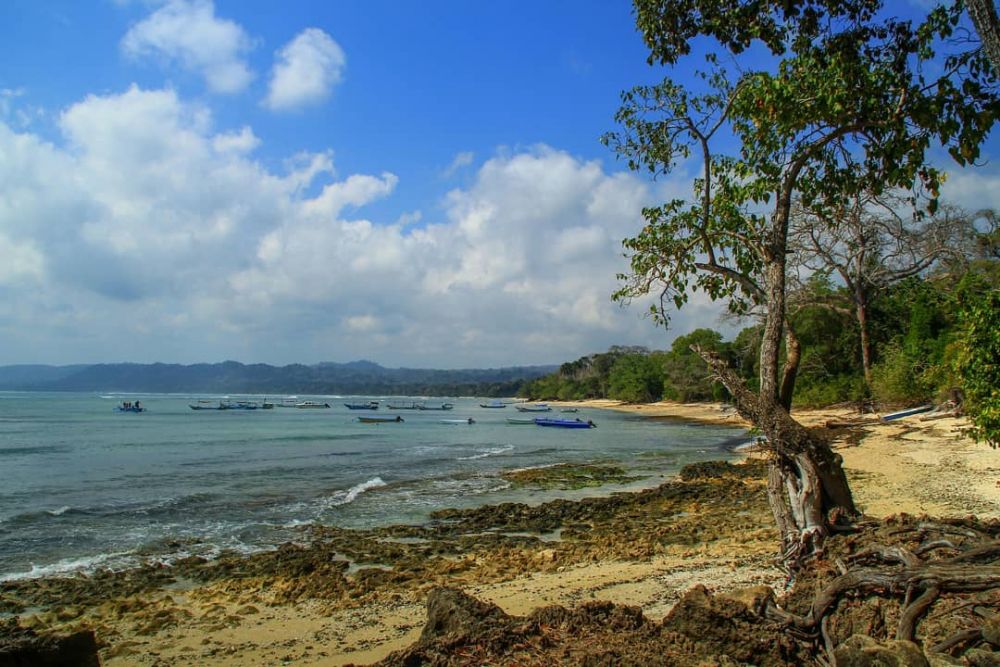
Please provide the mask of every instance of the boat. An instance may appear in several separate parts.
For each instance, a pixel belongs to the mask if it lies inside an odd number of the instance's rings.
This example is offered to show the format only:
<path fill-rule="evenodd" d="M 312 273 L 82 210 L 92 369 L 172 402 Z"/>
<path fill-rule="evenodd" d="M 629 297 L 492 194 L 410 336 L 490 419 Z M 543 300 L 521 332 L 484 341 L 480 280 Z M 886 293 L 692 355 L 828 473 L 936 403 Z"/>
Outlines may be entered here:
<path fill-rule="evenodd" d="M 229 404 L 221 401 L 214 401 L 200 400 L 195 404 L 189 404 L 189 407 L 193 410 L 226 410 L 230 409 Z"/>
<path fill-rule="evenodd" d="M 361 423 L 387 423 L 402 422 L 404 421 L 402 417 L 397 415 L 392 417 L 386 416 L 359 416 L 357 420 Z"/>
<path fill-rule="evenodd" d="M 422 403 L 418 405 L 418 410 L 427 410 L 446 411 L 454 409 L 454 404 L 450 403 L 443 403 L 435 405 L 427 405 Z"/>
<path fill-rule="evenodd" d="M 549 412 L 553 409 L 546 404 L 541 403 L 530 405 L 527 404 L 523 405 L 516 405 L 515 408 L 520 412 Z"/>
<path fill-rule="evenodd" d="M 576 408 L 564 408 L 559 410 L 562 413 L 578 413 L 580 409 Z"/>
<path fill-rule="evenodd" d="M 469 425 L 477 423 L 473 418 L 466 418 L 464 419 L 442 419 L 438 422 L 444 424 L 459 425 Z"/>
<path fill-rule="evenodd" d="M 233 410 L 255 410 L 259 408 L 258 403 L 251 401 L 237 401 L 235 402 L 230 402 L 226 404 L 226 409 Z"/>
<path fill-rule="evenodd" d="M 329 403 L 321 403 L 313 401 L 303 401 L 295 404 L 295 407 L 301 409 L 315 409 L 330 408 Z"/>
<path fill-rule="evenodd" d="M 479 407 L 484 408 L 499 409 L 506 408 L 506 404 L 500 401 L 493 401 L 489 403 L 481 403 Z"/>
<path fill-rule="evenodd" d="M 260 407 L 265 410 L 269 409 L 273 409 L 275 407 L 275 403 L 269 402 L 265 399 L 262 403 Z"/>
<path fill-rule="evenodd" d="M 295 408 L 299 402 L 298 396 L 292 396 L 281 399 L 281 401 L 275 404 L 276 407 L 287 408 Z"/>
<path fill-rule="evenodd" d="M 928 412 L 934 409 L 933 405 L 930 404 L 891 413 L 881 417 L 881 421 L 886 422 L 925 412 Z"/>
<path fill-rule="evenodd" d="M 379 409 L 379 401 L 374 401 L 348 403 L 344 403 L 345 407 L 351 410 L 375 410 Z"/>
<path fill-rule="evenodd" d="M 404 401 L 402 402 L 390 402 L 386 405 L 389 409 L 400 410 L 416 410 L 420 409 L 420 403 L 413 401 Z"/>
<path fill-rule="evenodd" d="M 590 420 L 585 421 L 578 418 L 573 420 L 567 419 L 541 418 L 535 418 L 534 423 L 539 426 L 566 428 L 594 428 L 597 426 Z"/>
<path fill-rule="evenodd" d="M 124 401 L 116 407 L 116 411 L 124 413 L 141 413 L 147 410 L 142 406 L 140 401 L 130 402 L 132 401 Z"/>
<path fill-rule="evenodd" d="M 508 417 L 506 420 L 508 424 L 515 425 L 535 425 L 535 419 L 531 418 L 514 418 Z"/>

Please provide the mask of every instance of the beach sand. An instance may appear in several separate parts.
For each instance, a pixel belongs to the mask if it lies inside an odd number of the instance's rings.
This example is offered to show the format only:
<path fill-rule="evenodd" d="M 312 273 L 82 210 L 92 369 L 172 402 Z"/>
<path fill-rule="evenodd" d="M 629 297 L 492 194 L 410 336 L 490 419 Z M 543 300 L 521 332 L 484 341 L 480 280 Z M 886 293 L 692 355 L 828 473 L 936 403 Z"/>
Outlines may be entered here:
<path fill-rule="evenodd" d="M 360 572 L 347 593 L 330 596 L 289 594 L 299 580 L 288 574 L 227 579 L 117 596 L 88 607 L 68 605 L 34 616 L 24 614 L 21 621 L 43 628 L 94 627 L 104 645 L 102 660 L 105 665 L 331 665 L 372 663 L 418 639 L 424 621 L 426 593 L 435 586 L 448 583 L 519 616 L 551 603 L 568 606 L 595 599 L 640 606 L 648 618 L 661 618 L 693 584 L 702 583 L 717 592 L 764 584 L 781 590 L 786 577 L 774 564 L 777 541 L 760 482 L 747 482 L 739 493 L 729 493 L 731 485 L 718 487 L 722 501 L 709 492 L 663 500 L 646 491 L 647 504 L 619 504 L 607 518 L 590 520 L 579 541 L 506 543 L 433 559 L 437 564 L 419 576 L 404 580 L 382 571 L 373 573 L 373 587 L 359 587 Z M 864 512 L 877 518 L 899 513 L 1000 518 L 1000 454 L 963 436 L 966 420 L 951 418 L 923 422 L 913 417 L 888 423 L 870 422 L 861 427 L 836 430 L 835 448 L 842 456 L 856 500 Z M 572 404 L 622 410 L 653 417 L 739 425 L 740 418 L 723 405 L 661 403 L 633 406 L 606 400 Z M 858 418 L 846 410 L 799 411 L 793 415 L 807 425 Z"/>

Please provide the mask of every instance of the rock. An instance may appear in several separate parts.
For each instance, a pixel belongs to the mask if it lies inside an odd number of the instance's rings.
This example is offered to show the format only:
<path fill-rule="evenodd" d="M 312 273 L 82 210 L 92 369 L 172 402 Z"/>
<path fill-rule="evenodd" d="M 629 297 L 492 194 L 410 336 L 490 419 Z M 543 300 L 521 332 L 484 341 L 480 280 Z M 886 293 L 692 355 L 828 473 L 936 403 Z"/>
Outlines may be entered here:
<path fill-rule="evenodd" d="M 985 640 L 994 646 L 1000 647 L 1000 615 L 996 615 L 984 620 L 981 629 L 982 635 Z"/>
<path fill-rule="evenodd" d="M 926 654 L 927 659 L 930 667 L 943 667 L 962 666 L 966 665 L 962 661 L 944 653 L 935 652 L 931 652 Z"/>
<path fill-rule="evenodd" d="M 834 649 L 835 662 L 840 667 L 930 667 L 930 664 L 919 647 L 913 642 L 906 641 L 888 640 L 883 645 L 866 635 L 853 635 Z"/>
<path fill-rule="evenodd" d="M 1000 653 L 974 648 L 966 652 L 963 657 L 970 667 L 1000 667 Z"/>
<path fill-rule="evenodd" d="M 0 625 L 0 667 L 100 667 L 96 638 L 92 630 L 83 630 L 67 635 L 47 634 L 41 635 L 28 628 L 17 625 L 15 618 Z"/>
<path fill-rule="evenodd" d="M 421 641 L 431 640 L 450 634 L 466 634 L 475 631 L 479 633 L 484 625 L 497 625 L 507 623 L 511 618 L 496 605 L 481 601 L 457 589 L 444 587 L 432 589 L 428 596 L 427 608 L 428 618 L 421 635 Z"/>

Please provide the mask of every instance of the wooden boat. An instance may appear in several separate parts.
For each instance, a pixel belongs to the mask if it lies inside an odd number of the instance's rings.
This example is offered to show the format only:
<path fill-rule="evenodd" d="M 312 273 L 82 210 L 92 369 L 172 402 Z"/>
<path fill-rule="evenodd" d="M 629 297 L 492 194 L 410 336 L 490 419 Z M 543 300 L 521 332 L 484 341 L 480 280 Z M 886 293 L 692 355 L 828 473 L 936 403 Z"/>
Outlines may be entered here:
<path fill-rule="evenodd" d="M 344 403 L 345 407 L 351 410 L 375 410 L 379 409 L 379 401 L 368 401 L 366 402 Z"/>
<path fill-rule="evenodd" d="M 553 409 L 546 404 L 537 404 L 529 405 L 516 405 L 515 407 L 518 411 L 523 412 L 549 412 Z"/>
<path fill-rule="evenodd" d="M 322 403 L 311 401 L 301 401 L 303 402 L 296 403 L 294 407 L 301 409 L 317 409 L 330 408 L 329 403 Z"/>
<path fill-rule="evenodd" d="M 466 418 L 464 419 L 442 419 L 438 422 L 444 424 L 459 425 L 469 425 L 477 423 L 473 418 Z"/>
<path fill-rule="evenodd" d="M 499 401 L 495 401 L 488 403 L 481 403 L 479 407 L 484 408 L 499 409 L 506 408 L 506 404 Z"/>
<path fill-rule="evenodd" d="M 400 410 L 416 410 L 420 409 L 420 403 L 413 401 L 404 401 L 402 402 L 390 402 L 386 405 L 389 409 Z"/>
<path fill-rule="evenodd" d="M 443 403 L 436 405 L 427 405 L 422 403 L 418 405 L 418 410 L 425 410 L 446 411 L 454 409 L 454 404 L 450 403 Z"/>
<path fill-rule="evenodd" d="M 358 421 L 362 423 L 389 423 L 402 422 L 404 421 L 402 417 L 397 415 L 392 417 L 386 416 L 359 416 Z"/>
<path fill-rule="evenodd" d="M 535 425 L 535 419 L 531 418 L 514 418 L 508 417 L 506 420 L 508 424 L 513 425 Z"/>
<path fill-rule="evenodd" d="M 581 429 L 586 428 L 594 428 L 597 426 L 590 420 L 585 421 L 578 418 L 573 420 L 565 419 L 535 418 L 534 423 L 538 426 Z"/>
<path fill-rule="evenodd" d="M 930 404 L 891 413 L 881 417 L 881 421 L 886 422 L 925 412 L 928 412 L 934 409 L 933 405 Z"/>

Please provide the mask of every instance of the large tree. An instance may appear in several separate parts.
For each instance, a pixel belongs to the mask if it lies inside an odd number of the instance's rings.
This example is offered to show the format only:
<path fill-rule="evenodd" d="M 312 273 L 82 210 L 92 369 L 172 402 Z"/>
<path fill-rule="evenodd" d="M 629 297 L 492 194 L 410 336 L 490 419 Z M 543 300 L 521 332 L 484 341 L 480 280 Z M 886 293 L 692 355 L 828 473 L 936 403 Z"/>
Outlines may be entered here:
<path fill-rule="evenodd" d="M 754 392 L 718 357 L 706 352 L 704 358 L 732 395 L 738 410 L 764 432 L 774 453 L 768 491 L 788 562 L 793 565 L 818 548 L 834 520 L 857 513 L 838 455 L 788 415 L 798 361 L 798 342 L 786 318 L 790 210 L 796 196 L 811 210 L 827 214 L 860 193 L 919 187 L 935 198 L 942 175 L 927 160 L 928 147 L 941 143 L 961 165 L 976 161 L 982 141 L 999 112 L 990 70 L 980 50 L 940 57 L 936 51 L 961 21 L 961 7 L 937 7 L 919 22 L 884 15 L 881 0 L 805 0 L 774 4 L 757 0 L 635 0 L 637 25 L 650 51 L 649 62 L 674 67 L 693 52 L 706 52 L 707 71 L 695 85 L 671 78 L 626 92 L 616 118 L 624 129 L 605 138 L 635 168 L 662 175 L 693 154 L 701 161 L 691 201 L 675 200 L 644 210 L 646 225 L 637 237 L 625 241 L 632 267 L 616 297 L 625 300 L 653 291 L 662 296 L 656 314 L 666 323 L 671 307 L 682 307 L 692 289 L 700 288 L 738 313 L 764 309 L 759 365 L 759 390 Z M 736 76 L 725 71 L 716 53 L 741 54 Z"/>

